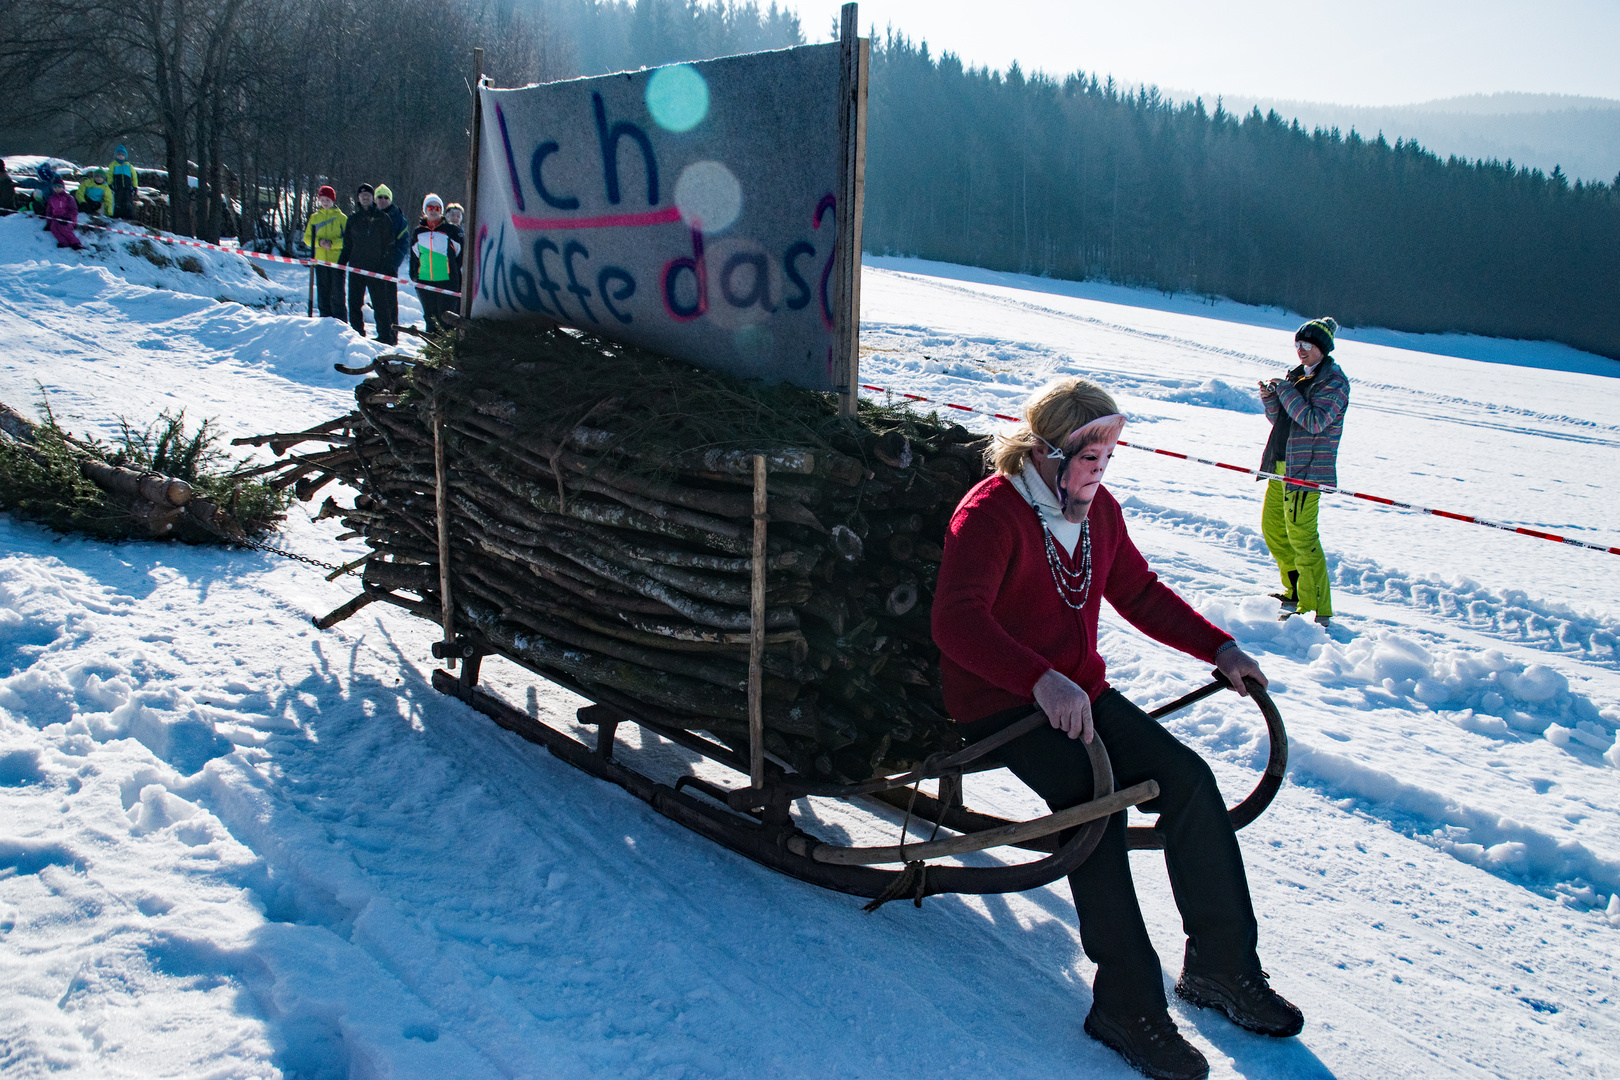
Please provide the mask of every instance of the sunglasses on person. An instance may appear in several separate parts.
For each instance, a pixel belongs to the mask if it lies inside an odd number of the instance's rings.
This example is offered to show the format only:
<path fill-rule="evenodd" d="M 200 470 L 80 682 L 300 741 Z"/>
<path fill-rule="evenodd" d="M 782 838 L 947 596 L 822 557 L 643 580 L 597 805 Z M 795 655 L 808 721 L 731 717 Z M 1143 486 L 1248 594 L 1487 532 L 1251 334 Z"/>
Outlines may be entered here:
<path fill-rule="evenodd" d="M 1307 341 L 1303 339 L 1295 339 L 1296 350 L 1303 352 L 1307 351 L 1313 347 L 1313 343 Z"/>

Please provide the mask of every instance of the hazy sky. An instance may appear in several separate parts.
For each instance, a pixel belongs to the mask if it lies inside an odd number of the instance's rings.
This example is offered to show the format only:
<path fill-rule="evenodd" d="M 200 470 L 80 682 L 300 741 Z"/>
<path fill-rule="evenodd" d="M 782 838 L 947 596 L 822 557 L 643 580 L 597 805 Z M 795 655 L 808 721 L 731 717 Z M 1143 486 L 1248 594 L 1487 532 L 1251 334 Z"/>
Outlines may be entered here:
<path fill-rule="evenodd" d="M 1059 74 L 1081 69 L 1121 79 L 1204 93 L 1377 105 L 1403 104 L 1465 94 L 1514 91 L 1620 97 L 1620 0 L 1359 0 L 1355 3 L 1314 0 L 1205 0 L 997 0 L 970 4 L 961 0 L 861 0 L 860 31 L 892 25 L 915 40 L 926 39 L 932 52 L 954 51 L 966 62 L 1004 69 L 1015 58 L 1027 69 Z M 840 0 L 786 0 L 799 12 L 808 41 L 825 40 Z"/>

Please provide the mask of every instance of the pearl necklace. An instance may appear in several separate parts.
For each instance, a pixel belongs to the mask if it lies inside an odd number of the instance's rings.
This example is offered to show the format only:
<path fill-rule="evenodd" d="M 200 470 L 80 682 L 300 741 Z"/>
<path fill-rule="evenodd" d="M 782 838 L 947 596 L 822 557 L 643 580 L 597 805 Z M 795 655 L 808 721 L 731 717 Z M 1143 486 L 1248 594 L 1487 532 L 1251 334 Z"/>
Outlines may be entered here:
<path fill-rule="evenodd" d="M 1042 530 L 1046 557 L 1058 596 L 1072 610 L 1082 610 L 1087 603 L 1092 573 L 1091 546 L 1089 531 L 1089 518 L 1081 524 L 1079 548 L 1079 571 L 1072 571 L 1063 566 L 1053 535 L 1038 504 L 1026 484 L 1019 478 L 1023 492 L 1035 513 Z"/>

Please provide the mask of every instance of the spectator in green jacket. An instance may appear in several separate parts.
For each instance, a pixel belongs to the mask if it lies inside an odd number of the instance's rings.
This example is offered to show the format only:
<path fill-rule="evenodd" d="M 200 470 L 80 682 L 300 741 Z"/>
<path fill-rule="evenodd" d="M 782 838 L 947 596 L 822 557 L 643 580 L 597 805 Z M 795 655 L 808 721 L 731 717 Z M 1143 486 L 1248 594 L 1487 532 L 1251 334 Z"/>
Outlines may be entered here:
<path fill-rule="evenodd" d="M 76 193 L 76 197 L 80 210 L 86 214 L 112 216 L 114 207 L 114 198 L 105 170 L 98 167 L 92 171 L 89 177 L 81 182 Z"/>
<path fill-rule="evenodd" d="M 459 261 L 462 244 L 461 230 L 444 219 L 442 199 L 436 194 L 430 194 L 424 199 L 422 216 L 411 237 L 410 258 L 410 276 L 418 285 L 417 293 L 423 309 L 425 329 L 431 334 L 440 330 L 439 316 L 458 307 L 458 298 L 447 293 L 420 288 L 424 285 L 439 289 L 452 289 L 454 263 Z"/>
<path fill-rule="evenodd" d="M 139 180 L 138 172 L 129 161 L 127 148 L 121 144 L 116 148 L 113 162 L 107 171 L 113 195 L 112 217 L 131 221 L 135 215 L 135 203 Z"/>
<path fill-rule="evenodd" d="M 311 214 L 304 231 L 304 244 L 311 248 L 317 265 L 314 269 L 317 292 L 318 308 L 321 316 L 347 321 L 344 281 L 346 275 L 341 266 L 347 217 L 335 204 L 336 197 L 335 188 L 324 184 L 317 192 L 317 209 Z"/>

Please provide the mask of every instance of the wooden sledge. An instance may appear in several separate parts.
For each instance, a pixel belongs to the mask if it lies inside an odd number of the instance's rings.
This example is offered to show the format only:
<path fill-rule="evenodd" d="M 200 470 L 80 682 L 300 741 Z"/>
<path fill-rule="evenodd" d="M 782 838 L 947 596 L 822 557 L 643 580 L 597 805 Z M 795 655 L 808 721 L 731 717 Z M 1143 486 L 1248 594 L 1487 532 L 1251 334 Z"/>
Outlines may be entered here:
<path fill-rule="evenodd" d="M 1158 796 L 1153 780 L 1115 791 L 1107 753 L 1100 736 L 1087 745 L 1096 797 L 1083 804 L 1028 821 L 1011 821 L 969 810 L 962 803 L 962 776 L 997 767 L 994 750 L 1048 721 L 1039 710 L 988 738 L 948 754 L 935 755 L 916 769 L 855 784 L 827 784 L 788 772 L 767 758 L 761 786 L 749 782 L 752 763 L 728 747 L 661 718 L 655 708 L 587 691 L 550 671 L 536 674 L 598 702 L 578 710 L 579 723 L 597 728 L 594 748 L 517 709 L 477 686 L 483 649 L 464 637 L 450 643 L 434 643 L 434 656 L 462 660 L 460 676 L 441 669 L 433 672 L 433 685 L 584 772 L 621 786 L 670 819 L 754 861 L 808 883 L 874 900 L 869 909 L 888 901 L 945 893 L 1005 893 L 1039 888 L 1071 873 L 1095 850 L 1110 815 Z M 793 801 L 809 796 L 844 799 L 869 796 L 959 834 L 941 839 L 873 848 L 828 844 L 797 827 L 789 811 Z M 621 761 L 615 755 L 617 729 L 628 722 L 738 773 L 745 785 L 727 788 L 692 775 L 681 776 L 673 786 L 654 780 Z M 1267 724 L 1270 746 L 1268 765 L 1253 793 L 1229 810 L 1234 828 L 1243 828 L 1261 815 L 1280 788 L 1287 764 L 1287 740 L 1280 714 L 1264 689 L 1251 679 L 1246 685 Z M 995 866 L 942 865 L 930 861 L 1007 846 L 1042 852 L 1041 859 Z M 1217 671 L 1213 682 L 1148 714 L 1158 720 L 1230 686 Z M 1129 828 L 1129 846 L 1139 849 L 1163 848 L 1163 840 L 1153 828 Z M 940 798 L 913 789 L 924 780 L 938 781 Z"/>

